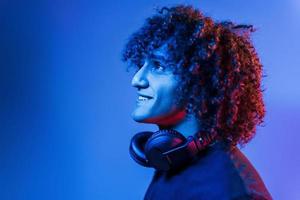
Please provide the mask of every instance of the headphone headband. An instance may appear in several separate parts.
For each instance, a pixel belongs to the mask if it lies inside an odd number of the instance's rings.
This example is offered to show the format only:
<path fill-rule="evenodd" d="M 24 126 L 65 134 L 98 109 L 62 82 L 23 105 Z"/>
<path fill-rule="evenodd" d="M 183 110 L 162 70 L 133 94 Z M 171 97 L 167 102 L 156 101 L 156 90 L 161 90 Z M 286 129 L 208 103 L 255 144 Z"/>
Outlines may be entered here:
<path fill-rule="evenodd" d="M 167 171 L 171 169 L 175 169 L 183 166 L 197 156 L 197 154 L 211 144 L 215 138 L 216 134 L 206 134 L 203 132 L 198 132 L 192 136 L 186 138 L 180 133 L 175 130 L 170 130 L 164 129 L 156 132 L 142 132 L 138 133 L 131 139 L 130 148 L 130 154 L 133 159 L 138 163 L 143 166 L 148 167 L 152 167 L 159 170 Z"/>

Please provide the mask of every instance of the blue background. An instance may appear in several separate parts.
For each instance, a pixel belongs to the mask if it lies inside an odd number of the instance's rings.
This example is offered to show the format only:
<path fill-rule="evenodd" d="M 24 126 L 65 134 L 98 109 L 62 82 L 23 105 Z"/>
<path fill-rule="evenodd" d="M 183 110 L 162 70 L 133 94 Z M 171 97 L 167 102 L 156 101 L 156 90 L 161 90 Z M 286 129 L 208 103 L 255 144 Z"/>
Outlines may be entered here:
<path fill-rule="evenodd" d="M 179 3 L 191 4 L 202 10 L 206 14 L 218 20 L 232 20 L 236 22 L 254 24 L 258 29 L 252 38 L 264 66 L 264 73 L 268 75 L 263 81 L 265 90 L 264 97 L 267 110 L 264 127 L 259 127 L 255 138 L 242 150 L 258 170 L 274 199 L 295 200 L 300 199 L 300 164 L 299 160 L 300 140 L 299 132 L 300 124 L 299 54 L 300 50 L 300 2 L 296 0 L 262 0 L 243 1 L 231 0 L 173 1 L 169 0 L 153 1 L 131 1 L 127 0 L 101 1 L 57 1 L 18 1 L 0 0 L 0 196 L 0 200 L 71 199 L 107 200 L 114 199 L 141 199 L 152 177 L 153 170 L 140 167 L 129 158 L 128 147 L 130 139 L 136 132 L 144 130 L 155 130 L 156 126 L 136 124 L 130 117 L 136 97 L 135 90 L 130 86 L 131 76 L 125 71 L 126 65 L 120 61 L 122 47 L 130 34 L 142 25 L 145 18 L 152 14 L 155 6 Z"/>

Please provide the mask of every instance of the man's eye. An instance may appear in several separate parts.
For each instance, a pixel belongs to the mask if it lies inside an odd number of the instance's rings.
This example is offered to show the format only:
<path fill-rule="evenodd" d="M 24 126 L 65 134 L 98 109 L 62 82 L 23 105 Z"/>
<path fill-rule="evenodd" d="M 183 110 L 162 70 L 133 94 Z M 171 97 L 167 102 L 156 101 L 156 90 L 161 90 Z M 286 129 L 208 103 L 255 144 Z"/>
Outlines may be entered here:
<path fill-rule="evenodd" d="M 153 61 L 154 69 L 157 71 L 164 71 L 165 69 L 165 68 L 161 63 L 157 61 Z"/>

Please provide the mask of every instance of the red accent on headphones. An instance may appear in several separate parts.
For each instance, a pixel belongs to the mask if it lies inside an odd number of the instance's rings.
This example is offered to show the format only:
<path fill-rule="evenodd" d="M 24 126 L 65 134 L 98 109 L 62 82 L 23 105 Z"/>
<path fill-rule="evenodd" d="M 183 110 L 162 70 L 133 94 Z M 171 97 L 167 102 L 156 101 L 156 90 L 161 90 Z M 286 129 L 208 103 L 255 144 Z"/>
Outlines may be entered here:
<path fill-rule="evenodd" d="M 171 169 L 176 169 L 183 166 L 197 156 L 198 153 L 212 143 L 215 138 L 215 135 L 202 133 L 201 134 L 197 133 L 193 136 L 185 137 L 180 133 L 174 130 L 169 130 L 163 129 L 156 132 L 149 132 L 149 131 L 137 133 L 131 140 L 129 149 L 131 157 L 139 164 L 146 167 L 152 167 L 158 170 L 167 171 Z M 198 138 L 198 134 L 200 137 Z"/>

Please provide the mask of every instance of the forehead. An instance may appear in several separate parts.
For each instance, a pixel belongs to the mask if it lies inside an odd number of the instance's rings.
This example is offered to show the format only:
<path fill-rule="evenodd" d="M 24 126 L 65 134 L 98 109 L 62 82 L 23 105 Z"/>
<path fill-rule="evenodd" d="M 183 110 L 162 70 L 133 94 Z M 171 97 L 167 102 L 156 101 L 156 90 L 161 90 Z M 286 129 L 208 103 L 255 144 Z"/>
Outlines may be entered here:
<path fill-rule="evenodd" d="M 169 44 L 165 43 L 163 45 L 153 51 L 153 54 L 160 56 L 163 56 L 168 53 L 168 45 Z"/>
<path fill-rule="evenodd" d="M 151 58 L 160 59 L 166 61 L 170 61 L 170 49 L 169 51 L 168 44 L 166 43 L 164 44 L 158 48 L 153 50 L 150 54 L 149 57 Z"/>

